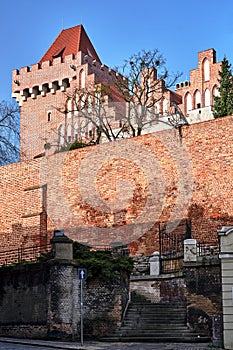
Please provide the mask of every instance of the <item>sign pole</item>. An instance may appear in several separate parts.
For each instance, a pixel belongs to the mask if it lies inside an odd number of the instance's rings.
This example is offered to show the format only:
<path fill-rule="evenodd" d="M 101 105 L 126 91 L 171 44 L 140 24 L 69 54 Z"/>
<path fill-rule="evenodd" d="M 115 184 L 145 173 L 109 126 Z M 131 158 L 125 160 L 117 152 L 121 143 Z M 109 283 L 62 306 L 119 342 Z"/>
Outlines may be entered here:
<path fill-rule="evenodd" d="M 83 346 L 83 312 L 83 280 L 86 280 L 87 276 L 87 270 L 84 268 L 79 268 L 78 271 L 78 278 L 80 281 L 80 332 L 81 346 Z"/>
<path fill-rule="evenodd" d="M 81 279 L 80 282 L 80 324 L 81 340 L 81 346 L 83 346 L 83 279 Z"/>

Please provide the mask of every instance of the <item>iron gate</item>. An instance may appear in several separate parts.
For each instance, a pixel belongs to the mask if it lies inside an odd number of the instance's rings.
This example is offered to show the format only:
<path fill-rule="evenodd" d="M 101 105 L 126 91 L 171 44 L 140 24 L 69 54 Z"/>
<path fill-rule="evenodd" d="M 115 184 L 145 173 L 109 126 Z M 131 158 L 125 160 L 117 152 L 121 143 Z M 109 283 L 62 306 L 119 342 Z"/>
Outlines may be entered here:
<path fill-rule="evenodd" d="M 190 238 L 191 238 L 191 219 L 186 219 L 180 221 L 167 224 L 159 224 L 159 233 L 160 255 L 160 273 L 167 273 L 176 272 L 180 270 L 183 262 L 184 254 L 184 240 Z"/>

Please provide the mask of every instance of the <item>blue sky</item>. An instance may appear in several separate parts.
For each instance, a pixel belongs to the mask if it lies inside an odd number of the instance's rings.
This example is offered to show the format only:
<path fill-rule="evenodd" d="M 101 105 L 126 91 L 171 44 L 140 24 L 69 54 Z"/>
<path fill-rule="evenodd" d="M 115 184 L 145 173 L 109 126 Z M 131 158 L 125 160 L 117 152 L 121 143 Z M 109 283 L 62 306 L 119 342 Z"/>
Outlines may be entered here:
<path fill-rule="evenodd" d="M 122 64 L 123 60 L 141 49 L 152 49 L 157 48 L 166 58 L 169 71 L 174 72 L 178 71 L 183 72 L 183 76 L 180 80 L 189 78 L 189 70 L 197 67 L 197 52 L 214 47 L 217 52 L 217 60 L 221 61 L 225 53 L 231 64 L 233 60 L 233 0 L 227 0 L 194 0 L 190 1 L 184 0 L 120 0 L 116 1 L 94 0 L 83 1 L 79 0 L 42 0 L 38 1 L 20 0 L 2 0 L 0 6 L 0 41 L 1 45 L 0 64 L 0 101 L 11 99 L 11 70 L 37 63 L 55 39 L 62 30 L 82 23 L 103 63 L 111 67 Z"/>

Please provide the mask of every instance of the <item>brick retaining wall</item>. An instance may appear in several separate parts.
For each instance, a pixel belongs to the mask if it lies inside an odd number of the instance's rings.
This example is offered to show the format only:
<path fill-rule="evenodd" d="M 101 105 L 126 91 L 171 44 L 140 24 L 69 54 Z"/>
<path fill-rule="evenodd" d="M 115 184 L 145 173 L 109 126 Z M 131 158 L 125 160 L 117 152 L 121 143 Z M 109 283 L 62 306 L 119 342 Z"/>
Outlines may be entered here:
<path fill-rule="evenodd" d="M 128 242 L 132 254 L 141 253 L 148 255 L 159 249 L 158 234 L 158 223 L 179 220 L 190 216 L 192 223 L 192 237 L 200 242 L 217 240 L 216 230 L 224 225 L 232 225 L 233 204 L 232 200 L 233 156 L 232 152 L 233 132 L 232 116 L 206 122 L 185 126 L 182 131 L 183 136 L 181 141 L 177 130 L 168 130 L 129 139 L 71 151 L 33 160 L 0 167 L 0 220 L 1 250 L 14 249 L 21 246 L 33 246 L 48 242 L 54 229 L 64 228 L 66 233 L 71 239 L 86 242 L 92 245 L 108 244 L 114 241 Z"/>

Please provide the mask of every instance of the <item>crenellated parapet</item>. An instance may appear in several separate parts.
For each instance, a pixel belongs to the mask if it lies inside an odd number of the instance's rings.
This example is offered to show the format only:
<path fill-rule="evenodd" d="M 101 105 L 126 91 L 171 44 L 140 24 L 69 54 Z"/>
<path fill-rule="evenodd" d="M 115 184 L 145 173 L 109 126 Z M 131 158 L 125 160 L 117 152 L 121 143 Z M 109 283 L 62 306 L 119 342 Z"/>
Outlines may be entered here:
<path fill-rule="evenodd" d="M 71 82 L 75 80 L 77 81 L 76 85 L 80 84 L 80 77 L 81 71 L 84 71 L 87 79 L 87 84 L 93 83 L 106 82 L 110 84 L 113 84 L 118 75 L 118 73 L 89 56 L 79 52 L 76 56 L 72 55 L 68 55 L 63 59 L 60 57 L 54 58 L 53 61 L 45 61 L 40 64 L 34 64 L 29 67 L 23 67 L 19 70 L 16 69 L 12 71 L 12 96 L 21 104 L 29 99 L 36 99 L 38 95 L 44 97 L 48 94 L 56 94 L 57 91 L 66 91 L 71 86 Z"/>

